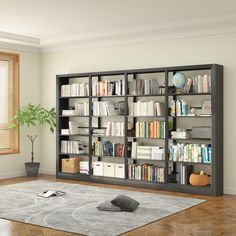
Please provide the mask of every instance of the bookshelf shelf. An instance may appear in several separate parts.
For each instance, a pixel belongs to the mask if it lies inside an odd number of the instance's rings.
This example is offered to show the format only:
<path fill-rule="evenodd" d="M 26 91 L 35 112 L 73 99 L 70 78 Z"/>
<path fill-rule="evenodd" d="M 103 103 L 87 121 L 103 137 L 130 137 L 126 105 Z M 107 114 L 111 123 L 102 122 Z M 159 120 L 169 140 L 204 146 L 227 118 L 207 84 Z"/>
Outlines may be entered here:
<path fill-rule="evenodd" d="M 191 162 L 187 161 L 189 162 L 183 161 L 175 161 L 169 160 L 169 162 L 170 162 L 174 163 L 172 162 L 177 163 L 185 163 L 192 164 L 205 165 L 211 165 L 211 163 L 197 162 Z"/>
<path fill-rule="evenodd" d="M 89 135 L 87 134 L 59 134 L 60 137 L 66 136 L 67 137 L 78 136 L 85 137 L 89 137 Z"/>
<path fill-rule="evenodd" d="M 126 186 L 141 187 L 164 190 L 207 195 L 223 195 L 223 65 L 207 64 L 205 65 L 195 65 L 144 69 L 98 72 L 57 75 L 57 143 L 56 172 L 58 178 L 80 180 Z M 211 178 L 211 185 L 200 187 L 187 184 L 181 184 L 178 178 L 175 184 L 170 177 L 173 173 L 180 173 L 180 169 L 183 165 L 192 166 L 196 173 L 203 169 Z M 202 162 L 169 161 L 169 151 L 174 145 L 182 147 L 194 147 L 201 151 Z M 125 178 L 118 178 L 93 175 L 93 162 L 103 162 L 123 164 Z M 163 169 L 164 182 L 143 181 L 129 178 L 129 172 L 134 166 L 141 168 L 150 168 L 148 175 L 154 170 Z M 211 127 L 210 136 L 198 138 L 178 139 L 170 137 L 171 132 L 195 126 L 207 126 Z M 62 172 L 62 158 L 78 157 L 87 162 L 89 167 L 89 175 L 77 173 L 73 174 Z M 155 147 L 162 147 L 164 160 L 146 158 L 129 158 L 134 142 L 151 150 Z M 93 155 L 94 142 L 109 143 L 123 145 L 122 149 L 124 157 L 100 155 Z M 183 116 L 170 115 L 171 101 L 194 101 L 191 107 L 198 111 L 195 116 Z M 172 84 L 172 76 L 179 71 L 185 73 L 192 84 L 189 90 L 185 89 L 181 91 L 190 91 L 189 93 L 177 93 Z M 61 144 L 70 143 L 81 137 L 88 137 L 80 140 L 86 140 L 88 154 L 64 153 Z M 93 135 L 93 133 L 103 133 L 102 129 L 106 129 L 108 122 L 120 122 L 121 136 Z M 139 103 L 150 106 L 150 102 L 155 102 L 155 109 L 162 109 L 157 106 L 163 103 L 163 112 L 152 112 L 149 107 L 145 110 L 139 108 L 139 112 L 129 112 L 130 104 Z M 102 116 L 103 112 L 94 112 L 94 104 L 98 103 L 107 108 L 109 103 L 116 103 L 115 111 L 106 114 L 123 114 Z M 87 134 L 61 134 L 62 129 L 69 129 L 69 122 L 78 122 L 77 128 L 85 128 Z M 211 100 L 211 116 L 201 116 L 199 112 L 203 105 L 202 100 Z M 61 115 L 70 113 L 71 109 L 81 110 L 76 105 L 84 103 L 87 110 L 79 114 L 86 114 L 85 116 L 73 115 Z M 211 163 L 205 162 L 202 150 L 207 150 L 207 156 L 211 152 Z M 78 88 L 74 84 L 79 84 L 79 91 L 68 91 L 64 89 Z M 82 94 L 87 96 L 64 96 L 69 94 L 74 95 Z M 198 78 L 204 77 L 206 72 L 210 76 L 200 80 Z M 94 89 L 94 84 L 99 84 L 99 90 Z M 174 114 L 189 114 L 181 111 L 181 113 L 174 112 Z M 100 96 L 112 92 L 113 95 Z M 137 133 L 145 137 L 136 137 Z M 146 114 L 156 114 L 150 117 Z M 156 136 L 166 138 L 152 138 Z M 209 86 L 205 84 L 206 78 Z M 128 114 L 141 114 L 136 116 Z M 102 86 L 106 83 L 107 88 Z M 180 97 L 185 95 L 186 99 Z M 185 87 L 188 88 L 188 82 Z M 104 91 L 100 92 L 103 87 Z M 77 99 L 81 99 L 78 103 Z"/>
<path fill-rule="evenodd" d="M 211 118 L 211 116 L 167 116 L 170 118 Z"/>
<path fill-rule="evenodd" d="M 169 93 L 168 96 L 198 96 L 207 95 L 211 95 L 211 93 Z"/>

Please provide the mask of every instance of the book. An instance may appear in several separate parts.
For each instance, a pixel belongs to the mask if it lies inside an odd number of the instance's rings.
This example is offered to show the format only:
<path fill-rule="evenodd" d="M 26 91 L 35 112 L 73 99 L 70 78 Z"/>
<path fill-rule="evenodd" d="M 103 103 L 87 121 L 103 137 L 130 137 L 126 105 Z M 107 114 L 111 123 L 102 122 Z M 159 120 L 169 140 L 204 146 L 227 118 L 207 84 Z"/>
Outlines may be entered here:
<path fill-rule="evenodd" d="M 66 194 L 66 193 L 62 191 L 52 190 L 46 190 L 36 195 L 42 197 L 47 198 L 55 196 L 62 196 Z"/>

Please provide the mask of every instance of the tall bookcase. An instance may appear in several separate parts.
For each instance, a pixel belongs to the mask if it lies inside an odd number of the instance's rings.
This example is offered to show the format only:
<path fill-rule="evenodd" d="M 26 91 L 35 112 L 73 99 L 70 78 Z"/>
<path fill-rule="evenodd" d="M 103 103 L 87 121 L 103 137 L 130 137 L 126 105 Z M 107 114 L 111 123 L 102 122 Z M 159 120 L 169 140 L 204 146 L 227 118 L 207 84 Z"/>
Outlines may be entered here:
<path fill-rule="evenodd" d="M 113 184 L 181 192 L 208 195 L 223 195 L 223 66 L 216 64 L 201 65 L 179 66 L 170 67 L 126 70 L 69 74 L 57 75 L 57 114 L 56 155 L 56 178 L 72 179 L 102 183 Z M 171 148 L 176 145 L 181 145 L 186 146 L 187 144 L 202 146 L 211 148 L 211 162 L 204 162 L 202 158 L 200 161 L 178 160 L 173 160 Z M 207 75 L 210 80 L 210 88 L 207 92 L 191 90 L 187 93 L 182 90 L 175 89 L 172 85 L 172 77 L 178 72 L 182 72 L 189 78 Z M 164 168 L 164 181 L 160 182 L 136 179 L 130 179 L 130 165 L 136 166 L 148 163 L 152 166 Z M 129 142 L 135 142 L 144 146 L 162 146 L 164 149 L 164 156 L 163 160 L 140 159 L 128 157 Z M 159 101 L 164 104 L 164 113 L 160 116 L 136 116 L 130 115 L 129 104 L 138 101 Z M 187 183 L 183 184 L 179 181 L 181 169 L 183 165 L 192 166 L 194 172 L 199 172 L 202 170 L 209 175 L 210 179 L 209 185 L 205 186 L 194 186 Z M 93 155 L 93 143 L 101 140 L 123 143 L 123 157 L 121 158 Z M 158 138 L 142 137 L 136 137 L 136 122 L 158 121 L 164 122 L 164 136 Z M 93 175 L 93 162 L 121 163 L 124 164 L 124 178 L 120 178 L 100 176 Z M 122 100 L 123 110 L 123 115 L 105 116 L 93 116 L 93 101 L 110 101 L 117 105 Z M 106 80 L 115 82 L 122 79 L 122 95 L 99 95 L 93 96 L 93 83 Z M 66 173 L 62 172 L 62 159 L 67 159 L 71 157 L 79 157 L 89 163 L 89 174 L 75 173 Z M 182 129 L 187 129 L 193 127 L 206 126 L 211 127 L 210 137 L 184 138 L 172 138 L 171 131 Z M 88 149 L 86 154 L 61 153 L 61 141 L 67 140 L 84 140 L 88 144 Z M 124 126 L 123 136 L 105 136 L 93 135 L 94 128 L 103 128 L 110 121 L 123 122 Z M 86 96 L 62 96 L 61 86 L 76 83 L 81 81 L 88 84 L 88 90 Z M 152 92 L 142 94 L 130 92 L 130 83 L 135 80 L 148 80 L 157 81 Z M 170 114 L 170 106 L 173 101 L 186 101 L 190 104 L 190 108 L 195 114 L 194 116 L 190 115 L 184 115 Z M 69 110 L 74 109 L 74 103 L 81 101 L 88 103 L 89 110 L 87 115 L 83 116 L 62 114 L 62 110 Z M 87 129 L 88 134 L 61 134 L 61 129 L 68 129 L 71 120 L 77 124 L 77 127 Z M 202 102 L 205 100 L 210 101 L 211 107 L 211 114 L 207 116 L 201 116 Z M 131 123 L 132 129 L 127 130 Z"/>

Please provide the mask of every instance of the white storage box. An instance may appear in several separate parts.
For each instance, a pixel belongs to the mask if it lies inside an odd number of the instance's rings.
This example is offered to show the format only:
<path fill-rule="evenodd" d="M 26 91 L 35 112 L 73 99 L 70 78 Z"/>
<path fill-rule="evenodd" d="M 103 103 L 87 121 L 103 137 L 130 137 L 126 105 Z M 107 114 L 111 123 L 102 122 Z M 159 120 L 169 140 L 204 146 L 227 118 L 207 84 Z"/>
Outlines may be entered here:
<path fill-rule="evenodd" d="M 125 178 L 125 168 L 124 164 L 120 164 L 116 163 L 115 166 L 115 177 L 118 178 Z"/>
<path fill-rule="evenodd" d="M 103 176 L 104 174 L 104 162 L 93 162 L 93 175 L 99 176 Z"/>
<path fill-rule="evenodd" d="M 105 163 L 104 161 L 104 176 L 111 177 L 115 177 L 115 167 L 114 163 Z"/>

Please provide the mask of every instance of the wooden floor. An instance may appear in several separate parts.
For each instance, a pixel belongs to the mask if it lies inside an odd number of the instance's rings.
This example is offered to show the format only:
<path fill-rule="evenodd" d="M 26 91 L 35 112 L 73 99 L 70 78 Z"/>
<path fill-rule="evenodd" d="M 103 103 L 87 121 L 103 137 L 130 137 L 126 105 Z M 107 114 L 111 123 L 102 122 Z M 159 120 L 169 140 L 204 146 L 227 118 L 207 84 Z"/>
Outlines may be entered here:
<path fill-rule="evenodd" d="M 199 236 L 217 236 L 223 235 L 236 236 L 236 196 L 225 195 L 220 197 L 209 197 L 176 193 L 173 193 L 161 191 L 136 188 L 130 187 L 123 187 L 90 183 L 74 181 L 62 180 L 57 179 L 51 176 L 42 175 L 38 178 L 54 181 L 61 181 L 66 182 L 109 187 L 114 188 L 121 188 L 129 190 L 136 190 L 146 192 L 191 197 L 196 197 L 209 200 L 209 201 L 174 215 L 168 217 L 132 231 L 123 235 L 128 236 L 147 236 L 151 235 L 166 236 L 172 235 L 177 236 L 179 235 L 184 236 L 194 235 Z M 73 236 L 78 235 L 36 226 L 12 221 L 0 219 L 0 236 Z M 0 185 L 14 184 L 19 182 L 30 181 L 31 179 L 24 177 L 10 179 L 0 180 Z"/>

